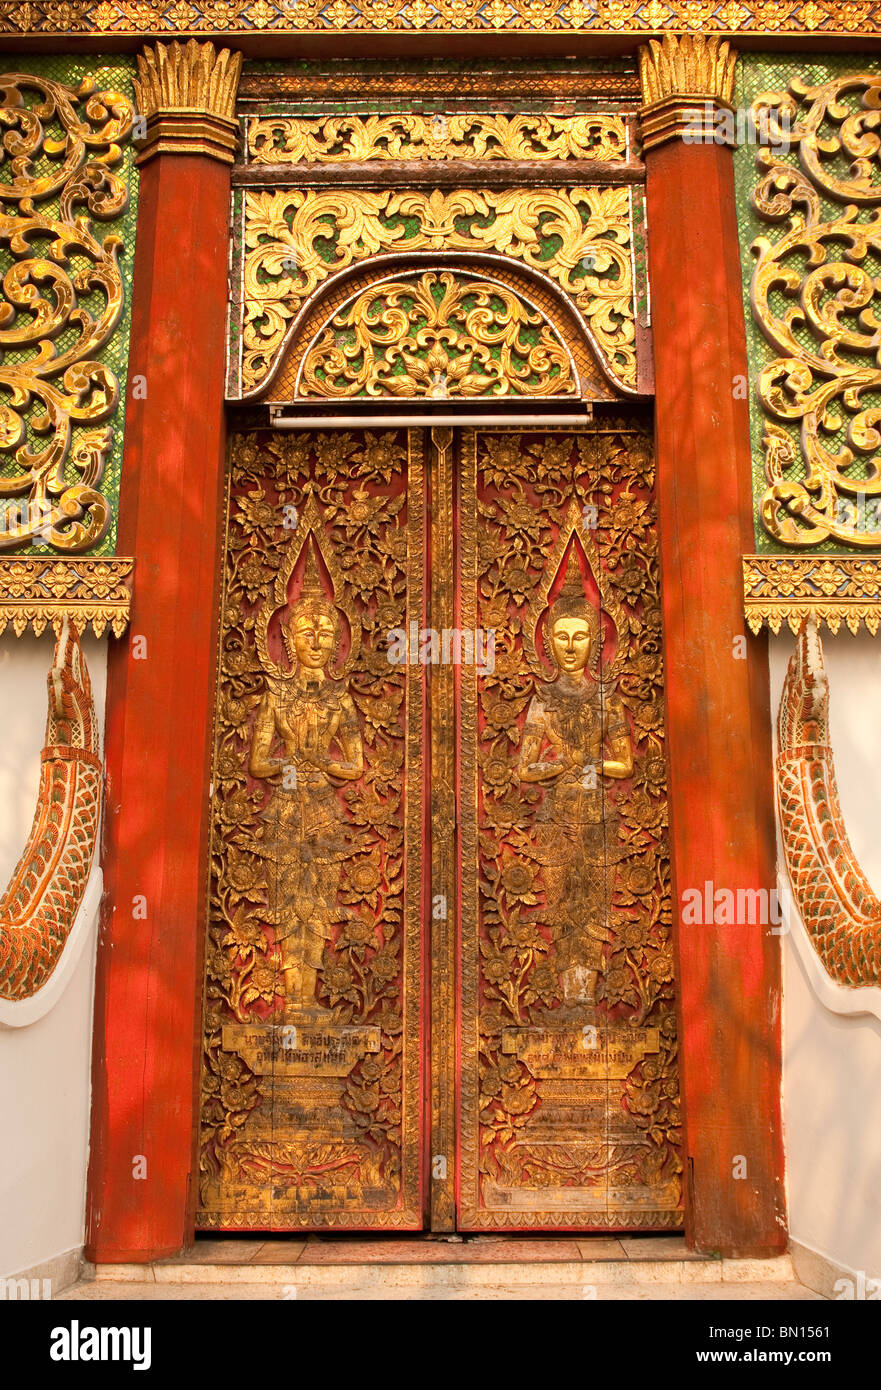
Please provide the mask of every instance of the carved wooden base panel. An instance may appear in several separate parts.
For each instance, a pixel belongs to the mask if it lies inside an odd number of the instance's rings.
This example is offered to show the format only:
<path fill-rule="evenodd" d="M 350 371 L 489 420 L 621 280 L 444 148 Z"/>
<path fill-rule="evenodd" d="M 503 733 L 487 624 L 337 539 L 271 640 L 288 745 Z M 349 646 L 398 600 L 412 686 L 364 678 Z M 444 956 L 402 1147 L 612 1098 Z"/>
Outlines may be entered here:
<path fill-rule="evenodd" d="M 584 433 L 401 431 L 239 434 L 232 439 L 217 703 L 203 1070 L 200 1227 L 232 1229 L 674 1228 L 682 1222 L 662 703 L 663 683 L 651 441 L 639 423 L 615 420 Z"/>

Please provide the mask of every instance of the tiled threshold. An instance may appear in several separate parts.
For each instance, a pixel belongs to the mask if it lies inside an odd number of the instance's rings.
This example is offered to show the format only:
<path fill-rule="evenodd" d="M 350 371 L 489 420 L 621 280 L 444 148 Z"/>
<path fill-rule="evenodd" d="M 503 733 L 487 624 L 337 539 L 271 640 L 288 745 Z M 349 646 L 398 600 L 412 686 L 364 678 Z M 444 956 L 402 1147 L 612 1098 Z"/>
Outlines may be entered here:
<path fill-rule="evenodd" d="M 572 1290 L 570 1296 L 585 1297 L 584 1287 L 601 1286 L 665 1285 L 744 1286 L 778 1287 L 782 1296 L 812 1298 L 812 1294 L 797 1283 L 789 1255 L 767 1260 L 709 1258 L 689 1253 L 681 1237 L 615 1238 L 528 1238 L 480 1236 L 452 1241 L 426 1238 L 265 1240 L 204 1240 L 178 1257 L 145 1265 L 99 1265 L 95 1272 L 95 1283 L 134 1286 L 282 1286 L 304 1292 L 335 1289 L 340 1294 L 369 1285 L 375 1293 L 411 1290 L 457 1290 L 505 1288 L 512 1291 L 547 1286 Z"/>

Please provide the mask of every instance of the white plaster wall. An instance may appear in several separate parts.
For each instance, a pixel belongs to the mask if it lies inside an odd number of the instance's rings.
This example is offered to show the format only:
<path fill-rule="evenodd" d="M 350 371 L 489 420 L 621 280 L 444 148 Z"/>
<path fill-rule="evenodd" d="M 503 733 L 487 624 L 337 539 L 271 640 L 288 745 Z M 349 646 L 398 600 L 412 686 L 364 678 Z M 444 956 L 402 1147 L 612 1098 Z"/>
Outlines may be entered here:
<path fill-rule="evenodd" d="M 90 1101 L 90 1062 L 94 976 L 94 935 L 57 1005 L 31 1026 L 0 1029 L 0 1276 L 30 1270 L 83 1244 Z M 0 885 L 5 886 L 25 844 L 35 810 L 47 710 L 46 680 L 54 652 L 54 639 L 50 632 L 37 639 L 28 633 L 17 639 L 8 632 L 0 638 Z M 83 647 L 92 683 L 99 726 L 103 730 L 107 642 L 85 637 Z"/>
<path fill-rule="evenodd" d="M 847 1269 L 878 1279 L 881 1272 L 881 1023 L 873 1015 L 843 1016 L 822 1005 L 810 984 L 791 933 L 783 938 L 784 1002 L 783 1099 L 790 1233 L 792 1238 Z M 830 690 L 830 729 L 841 807 L 851 844 L 874 891 L 881 896 L 881 638 L 821 632 Z M 790 634 L 771 639 L 771 711 L 775 719 L 786 668 L 796 641 Z"/>

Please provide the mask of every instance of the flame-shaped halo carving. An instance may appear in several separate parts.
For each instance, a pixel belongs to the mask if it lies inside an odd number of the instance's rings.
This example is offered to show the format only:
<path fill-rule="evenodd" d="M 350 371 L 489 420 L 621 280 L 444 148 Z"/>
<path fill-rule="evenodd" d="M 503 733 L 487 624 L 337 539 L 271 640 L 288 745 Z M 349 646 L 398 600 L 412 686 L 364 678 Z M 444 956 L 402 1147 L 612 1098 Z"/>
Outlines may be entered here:
<path fill-rule="evenodd" d="M 548 559 L 542 578 L 533 593 L 524 622 L 523 639 L 525 652 L 531 671 L 542 680 L 547 680 L 549 674 L 541 658 L 537 641 L 540 622 L 551 606 L 549 595 L 565 562 L 568 566 L 567 554 L 574 536 L 574 549 L 583 553 L 600 595 L 599 625 L 599 652 L 605 645 L 603 616 L 611 617 L 616 633 L 615 653 L 611 660 L 601 664 L 599 679 L 602 685 L 613 685 L 626 659 L 627 645 L 623 638 L 626 631 L 626 617 L 602 568 L 593 530 L 585 526 L 582 512 L 574 498 L 570 504 Z M 542 635 L 542 653 L 548 662 L 553 662 L 547 644 L 547 629 Z M 591 665 L 592 674 L 597 675 L 595 658 Z"/>
<path fill-rule="evenodd" d="M 361 624 L 352 606 L 345 606 L 336 600 L 345 590 L 345 579 L 330 546 L 324 542 L 324 520 L 319 505 L 311 495 L 302 509 L 291 546 L 278 572 L 270 598 L 263 604 L 255 625 L 255 642 L 263 669 L 270 680 L 287 681 L 292 673 L 294 655 L 285 616 L 302 595 L 292 596 L 289 591 L 292 576 L 303 552 L 307 548 L 305 580 L 316 549 L 330 578 L 331 592 L 324 600 L 334 607 L 339 615 L 340 627 L 327 673 L 334 679 L 341 679 L 351 671 L 360 652 L 362 632 Z M 281 666 L 270 656 L 268 638 L 269 627 L 274 615 L 282 613 L 282 635 L 289 666 Z M 335 670 L 340 644 L 342 619 L 348 623 L 350 637 L 349 652 L 340 670 Z"/>

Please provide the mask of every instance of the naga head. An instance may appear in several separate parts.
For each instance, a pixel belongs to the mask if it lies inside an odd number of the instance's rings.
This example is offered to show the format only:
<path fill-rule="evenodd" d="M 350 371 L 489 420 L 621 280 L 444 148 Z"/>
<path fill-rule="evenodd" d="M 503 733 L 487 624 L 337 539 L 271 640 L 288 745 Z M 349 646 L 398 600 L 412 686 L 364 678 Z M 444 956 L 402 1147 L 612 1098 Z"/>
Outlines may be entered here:
<path fill-rule="evenodd" d="M 781 700 L 778 724 L 778 752 L 784 757 L 794 748 L 807 745 L 827 746 L 829 742 L 828 718 L 829 706 L 829 689 L 821 642 L 816 621 L 810 617 L 803 624 L 798 636 L 796 651 L 790 660 Z"/>

